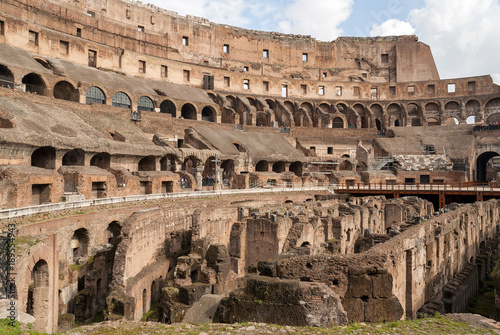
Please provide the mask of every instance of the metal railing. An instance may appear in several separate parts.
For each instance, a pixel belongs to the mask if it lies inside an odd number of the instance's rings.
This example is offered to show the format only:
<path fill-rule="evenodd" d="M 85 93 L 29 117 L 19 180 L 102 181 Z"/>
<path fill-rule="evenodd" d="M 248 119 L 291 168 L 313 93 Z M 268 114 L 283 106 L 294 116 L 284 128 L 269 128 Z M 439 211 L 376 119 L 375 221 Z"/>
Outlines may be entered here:
<path fill-rule="evenodd" d="M 471 192 L 500 192 L 500 182 L 481 183 L 477 182 L 461 182 L 463 183 L 425 184 L 393 184 L 371 183 L 366 184 L 364 183 L 348 184 L 346 183 L 336 184 L 332 186 L 333 191 L 342 190 L 378 191 L 376 190 L 383 191 L 448 191 Z"/>
<path fill-rule="evenodd" d="M 313 186 L 309 187 L 300 187 L 292 188 L 286 187 L 264 188 L 240 189 L 200 191 L 181 192 L 171 193 L 164 193 L 140 195 L 136 195 L 117 197 L 90 199 L 69 202 L 53 203 L 39 205 L 26 207 L 0 210 L 0 219 L 8 219 L 22 216 L 61 210 L 75 209 L 96 206 L 132 202 L 178 198 L 200 197 L 209 196 L 235 194 L 263 193 L 284 192 L 317 191 L 329 191 L 328 187 L 320 186 Z"/>

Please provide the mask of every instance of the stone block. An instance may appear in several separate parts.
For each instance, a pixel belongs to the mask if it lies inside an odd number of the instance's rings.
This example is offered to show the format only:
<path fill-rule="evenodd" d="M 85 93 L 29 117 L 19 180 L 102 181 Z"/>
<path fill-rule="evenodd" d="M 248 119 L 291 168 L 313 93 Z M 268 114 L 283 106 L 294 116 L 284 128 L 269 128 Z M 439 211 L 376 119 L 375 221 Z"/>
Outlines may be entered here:
<path fill-rule="evenodd" d="M 390 298 L 374 299 L 369 299 L 365 304 L 365 322 L 371 322 L 392 321 L 399 320 L 403 315 L 404 311 L 402 306 L 398 299 L 394 295 Z"/>
<path fill-rule="evenodd" d="M 362 275 L 350 275 L 349 278 L 348 287 L 345 296 L 347 298 L 360 298 L 365 297 L 372 298 L 372 281 L 371 276 L 365 274 Z"/>
<path fill-rule="evenodd" d="M 66 332 L 73 328 L 75 325 L 75 315 L 70 313 L 66 314 L 59 315 L 58 320 L 58 324 L 57 331 L 60 332 Z"/>
<path fill-rule="evenodd" d="M 392 275 L 388 274 L 379 274 L 371 276 L 372 280 L 373 290 L 372 292 L 373 298 L 390 298 L 392 295 L 392 288 L 393 280 Z"/>
<path fill-rule="evenodd" d="M 260 275 L 265 276 L 272 277 L 276 277 L 276 262 L 272 261 L 260 261 L 257 266 Z"/>
<path fill-rule="evenodd" d="M 345 298 L 342 302 L 344 309 L 347 313 L 348 322 L 361 322 L 365 321 L 365 306 L 363 301 L 359 299 L 347 298 Z"/>
<path fill-rule="evenodd" d="M 211 293 L 212 289 L 212 285 L 199 283 L 193 283 L 195 284 L 183 286 L 179 289 L 179 293 L 178 298 L 180 302 L 187 305 L 191 305 L 198 300 L 205 294 Z"/>

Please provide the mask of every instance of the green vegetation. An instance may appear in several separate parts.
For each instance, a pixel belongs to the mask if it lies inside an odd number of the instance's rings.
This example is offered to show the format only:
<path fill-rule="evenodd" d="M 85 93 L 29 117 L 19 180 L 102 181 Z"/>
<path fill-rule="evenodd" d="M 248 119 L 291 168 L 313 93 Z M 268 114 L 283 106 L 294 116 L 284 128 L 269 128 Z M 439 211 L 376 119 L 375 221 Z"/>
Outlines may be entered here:
<path fill-rule="evenodd" d="M 118 335 L 167 334 L 192 335 L 204 332 L 211 334 L 258 334 L 281 333 L 284 329 L 286 334 L 310 334 L 314 335 L 335 334 L 343 335 L 350 334 L 403 334 L 407 335 L 428 334 L 442 335 L 455 334 L 497 334 L 492 330 L 481 328 L 462 322 L 458 322 L 440 314 L 436 316 L 407 321 L 398 321 L 369 324 L 361 323 L 356 323 L 344 326 L 335 326 L 327 328 L 313 327 L 299 327 L 272 325 L 256 323 L 222 324 L 211 324 L 207 323 L 199 325 L 183 324 L 175 324 L 169 325 L 152 322 L 108 322 L 80 327 L 61 334 L 72 335 Z M 8 320 L 0 320 L 0 335 L 16 335 L 24 331 L 31 335 L 42 335 L 27 328 L 23 328 L 17 323 L 11 327 Z M 153 315 L 156 311 L 156 305 L 148 314 Z M 148 315 L 144 319 L 149 319 Z"/>

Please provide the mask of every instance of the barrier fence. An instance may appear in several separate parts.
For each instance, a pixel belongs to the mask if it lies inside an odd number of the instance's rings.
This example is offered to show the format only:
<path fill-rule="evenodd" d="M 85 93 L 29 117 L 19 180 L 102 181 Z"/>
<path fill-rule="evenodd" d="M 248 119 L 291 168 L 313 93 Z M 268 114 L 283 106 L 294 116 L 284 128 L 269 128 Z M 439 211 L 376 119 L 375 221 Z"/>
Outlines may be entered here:
<path fill-rule="evenodd" d="M 135 195 L 119 197 L 88 199 L 68 202 L 52 203 L 26 207 L 0 210 L 0 219 L 8 219 L 23 216 L 62 210 L 83 208 L 95 206 L 131 202 L 177 198 L 183 198 L 224 195 L 237 194 L 288 192 L 313 191 L 331 191 L 330 187 L 322 186 L 310 186 L 312 187 L 289 188 L 288 187 L 240 189 L 183 192 L 169 193 L 150 194 L 144 195 Z"/>

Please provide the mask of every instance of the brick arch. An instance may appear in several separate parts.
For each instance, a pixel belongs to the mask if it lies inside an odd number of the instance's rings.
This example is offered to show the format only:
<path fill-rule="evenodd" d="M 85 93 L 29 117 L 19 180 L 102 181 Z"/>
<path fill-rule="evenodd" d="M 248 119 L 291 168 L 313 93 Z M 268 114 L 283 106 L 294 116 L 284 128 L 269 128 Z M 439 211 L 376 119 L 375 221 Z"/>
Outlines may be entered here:
<path fill-rule="evenodd" d="M 46 95 L 47 85 L 48 80 L 42 75 L 34 72 L 30 72 L 23 75 L 21 82 L 26 85 L 26 92 L 41 95 Z"/>
<path fill-rule="evenodd" d="M 455 119 L 459 121 L 460 123 L 461 117 L 461 109 L 460 102 L 459 102 L 455 100 L 450 100 L 445 103 L 444 108 L 444 114 L 446 117 L 446 123 L 451 125 L 452 124 L 453 124 L 451 120 L 449 119 Z"/>
<path fill-rule="evenodd" d="M 393 126 L 404 126 L 404 108 L 401 103 L 395 102 L 391 102 L 393 103 L 388 104 L 387 108 L 388 122 L 388 126 L 392 127 Z"/>
<path fill-rule="evenodd" d="M 160 104 L 160 113 L 164 113 L 169 114 L 173 117 L 177 117 L 177 112 L 179 109 L 177 104 L 174 100 L 170 99 L 164 99 Z M 173 106 L 173 110 L 172 108 Z"/>
<path fill-rule="evenodd" d="M 112 105 L 116 107 L 129 108 L 131 108 L 135 105 L 134 104 L 131 97 L 132 96 L 129 91 L 123 90 L 118 90 L 114 92 L 113 92 L 112 96 L 111 94 Z M 122 93 L 126 95 L 130 101 L 130 107 L 126 107 L 121 101 L 117 103 L 113 103 L 113 100 L 118 93 Z"/>
<path fill-rule="evenodd" d="M 150 111 L 154 112 L 155 108 L 157 107 L 157 103 L 153 97 L 149 95 L 140 95 L 136 100 L 135 106 L 137 106 L 137 110 L 140 111 L 144 110 L 145 111 Z M 152 107 L 150 106 L 145 106 L 139 107 L 139 103 L 142 98 L 144 98 L 143 102 L 147 102 L 147 103 L 151 102 L 152 103 Z M 149 110 L 149 108 L 152 108 L 152 110 Z M 148 99 L 150 100 L 145 100 Z"/>
<path fill-rule="evenodd" d="M 109 96 L 104 88 L 100 86 L 94 85 L 89 85 L 87 89 L 85 89 L 86 103 L 87 104 L 95 103 L 106 104 L 109 97 Z M 99 94 L 99 90 L 101 94 L 102 93 L 103 97 L 102 102 L 100 98 L 101 97 L 95 96 Z M 96 89 L 91 89 L 94 88 Z"/>
<path fill-rule="evenodd" d="M 323 101 L 323 102 L 318 103 L 318 108 L 324 112 L 329 114 L 333 112 L 332 111 L 333 109 L 331 104 Z"/>
<path fill-rule="evenodd" d="M 232 108 L 236 110 L 238 102 L 236 96 L 234 95 L 227 95 L 225 96 L 226 102 L 226 107 Z"/>
<path fill-rule="evenodd" d="M 484 114 L 485 119 L 487 119 L 492 115 L 500 113 L 500 97 L 496 97 L 489 99 L 485 104 L 485 116 Z"/>
<path fill-rule="evenodd" d="M 15 81 L 13 72 L 9 69 L 9 67 L 3 64 L 0 64 L 0 87 L 5 87 L 10 89 L 14 89 L 14 81 Z"/>
<path fill-rule="evenodd" d="M 56 83 L 53 87 L 53 97 L 57 99 L 66 100 L 68 101 L 79 102 L 79 91 L 76 85 L 70 80 L 66 78 L 64 79 L 66 80 L 61 80 Z"/>
<path fill-rule="evenodd" d="M 295 109 L 295 105 L 292 101 L 288 100 L 285 100 L 283 103 L 285 106 L 289 111 L 289 112 L 293 114 L 294 113 L 296 108 Z"/>
<path fill-rule="evenodd" d="M 218 116 L 218 109 L 217 109 L 212 106 L 208 105 L 202 108 L 202 120 L 204 121 L 213 122 L 217 122 Z"/>
<path fill-rule="evenodd" d="M 412 126 L 422 126 L 423 124 L 423 113 L 422 108 L 419 102 L 415 101 L 411 101 L 406 104 L 406 112 L 408 119 L 408 123 Z"/>
<path fill-rule="evenodd" d="M 470 124 L 481 120 L 482 119 L 481 110 L 481 102 L 477 99 L 469 99 L 465 104 L 465 109 L 466 123 Z"/>
<path fill-rule="evenodd" d="M 197 107 L 193 104 L 189 102 L 187 102 L 183 104 L 181 108 L 181 115 L 184 119 L 197 120 L 198 118 L 198 111 Z"/>

